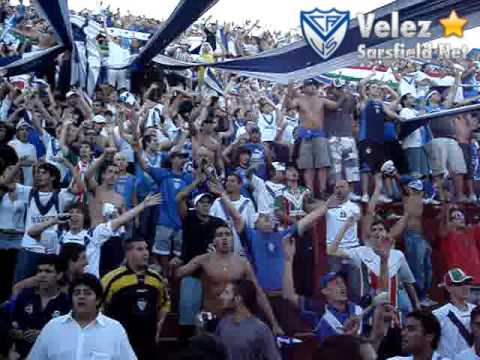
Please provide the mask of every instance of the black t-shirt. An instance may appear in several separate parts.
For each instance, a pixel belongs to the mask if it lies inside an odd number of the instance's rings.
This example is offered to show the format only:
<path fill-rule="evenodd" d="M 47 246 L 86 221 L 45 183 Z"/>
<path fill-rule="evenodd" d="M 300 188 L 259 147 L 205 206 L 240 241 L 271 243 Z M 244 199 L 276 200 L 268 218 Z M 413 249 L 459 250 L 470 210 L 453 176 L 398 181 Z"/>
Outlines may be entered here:
<path fill-rule="evenodd" d="M 213 216 L 209 216 L 207 222 L 202 222 L 198 217 L 195 210 L 189 210 L 185 219 L 183 219 L 183 238 L 181 255 L 181 259 L 187 264 L 192 258 L 206 253 L 209 245 L 213 241 L 215 228 L 225 223 L 222 219 Z"/>
<path fill-rule="evenodd" d="M 57 297 L 50 300 L 45 308 L 42 311 L 41 301 L 40 297 L 32 287 L 21 292 L 16 299 L 12 317 L 12 321 L 16 323 L 15 328 L 22 330 L 35 329 L 41 330 L 52 318 L 67 314 L 71 309 L 71 302 L 67 294 L 60 292 Z"/>

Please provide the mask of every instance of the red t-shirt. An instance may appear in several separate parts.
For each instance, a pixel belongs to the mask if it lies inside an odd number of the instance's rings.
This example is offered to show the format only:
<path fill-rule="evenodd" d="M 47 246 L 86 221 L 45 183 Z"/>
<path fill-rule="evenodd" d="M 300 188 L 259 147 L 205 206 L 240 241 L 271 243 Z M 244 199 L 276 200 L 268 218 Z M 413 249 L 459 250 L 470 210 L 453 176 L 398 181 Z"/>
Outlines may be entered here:
<path fill-rule="evenodd" d="M 440 247 L 446 269 L 450 269 L 454 267 L 460 267 L 467 274 L 474 277 L 474 283 L 480 283 L 480 225 L 476 225 L 474 226 L 469 226 L 463 231 L 453 230 L 449 231 L 445 237 L 440 241 Z"/>

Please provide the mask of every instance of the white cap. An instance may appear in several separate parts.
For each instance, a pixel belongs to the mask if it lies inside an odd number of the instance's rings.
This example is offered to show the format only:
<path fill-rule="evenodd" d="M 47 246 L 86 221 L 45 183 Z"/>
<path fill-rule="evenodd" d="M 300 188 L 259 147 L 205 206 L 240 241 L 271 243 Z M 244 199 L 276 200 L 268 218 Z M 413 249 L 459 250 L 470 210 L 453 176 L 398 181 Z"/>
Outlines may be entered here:
<path fill-rule="evenodd" d="M 69 98 L 71 96 L 78 95 L 77 93 L 73 91 L 70 91 L 66 93 L 66 98 Z"/>
<path fill-rule="evenodd" d="M 119 95 L 119 101 L 122 102 L 123 102 L 131 106 L 134 106 L 136 102 L 134 95 L 127 91 L 124 92 Z"/>
<path fill-rule="evenodd" d="M 96 123 L 101 124 L 103 124 L 101 123 L 106 124 L 106 120 L 104 116 L 100 115 L 95 115 L 97 116 L 94 116 L 93 121 Z"/>
<path fill-rule="evenodd" d="M 278 162 L 273 162 L 272 165 L 276 171 L 284 171 L 286 170 L 285 165 L 284 163 Z"/>

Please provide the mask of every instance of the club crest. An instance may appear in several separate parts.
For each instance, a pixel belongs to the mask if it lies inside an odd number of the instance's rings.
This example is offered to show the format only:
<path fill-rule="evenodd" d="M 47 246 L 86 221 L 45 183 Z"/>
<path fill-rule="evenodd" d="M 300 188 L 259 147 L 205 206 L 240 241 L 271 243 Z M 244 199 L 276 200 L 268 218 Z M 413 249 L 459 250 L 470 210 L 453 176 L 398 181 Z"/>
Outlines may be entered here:
<path fill-rule="evenodd" d="M 316 8 L 310 12 L 305 11 L 301 11 L 300 15 L 302 32 L 305 40 L 324 60 L 328 59 L 338 48 L 342 42 L 348 29 L 350 17 L 349 11 L 339 11 L 333 8 L 328 11 L 323 11 Z"/>

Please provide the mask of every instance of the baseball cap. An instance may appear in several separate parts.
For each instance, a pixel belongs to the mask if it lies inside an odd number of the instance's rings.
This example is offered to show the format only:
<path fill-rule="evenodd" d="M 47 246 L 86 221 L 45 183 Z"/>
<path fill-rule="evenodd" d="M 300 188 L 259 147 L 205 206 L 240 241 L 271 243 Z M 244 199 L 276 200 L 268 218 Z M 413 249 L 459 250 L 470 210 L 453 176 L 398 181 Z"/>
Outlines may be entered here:
<path fill-rule="evenodd" d="M 432 96 L 436 93 L 440 95 L 440 92 L 437 90 L 433 90 L 429 92 L 425 98 L 426 101 L 428 102 Z"/>
<path fill-rule="evenodd" d="M 329 283 L 339 277 L 341 277 L 345 280 L 347 277 L 345 273 L 341 272 L 337 272 L 333 271 L 334 272 L 329 272 L 321 277 L 320 280 L 320 286 L 322 289 L 325 288 L 328 284 Z"/>
<path fill-rule="evenodd" d="M 305 81 L 304 79 L 303 86 L 308 86 L 312 85 L 316 86 L 318 85 L 317 81 L 316 81 L 313 79 L 306 79 Z"/>
<path fill-rule="evenodd" d="M 272 164 L 273 168 L 277 171 L 285 171 L 286 169 L 285 164 L 280 162 L 273 162 Z"/>
<path fill-rule="evenodd" d="M 70 91 L 66 93 L 66 98 L 68 98 L 72 96 L 76 96 L 74 95 L 78 96 L 78 95 L 77 93 L 73 91 Z"/>
<path fill-rule="evenodd" d="M 471 276 L 467 275 L 461 268 L 451 268 L 444 276 L 444 278 L 442 283 L 437 286 L 441 287 L 450 286 L 457 284 L 460 284 L 474 280 L 475 279 Z"/>
<path fill-rule="evenodd" d="M 210 200 L 211 201 L 213 200 L 213 196 L 209 193 L 201 193 L 194 197 L 193 202 L 193 206 L 197 206 L 196 205 L 199 201 L 205 197 L 208 197 Z"/>
<path fill-rule="evenodd" d="M 17 130 L 22 127 L 24 127 L 31 128 L 32 126 L 27 121 L 23 120 L 22 120 L 18 122 L 16 126 L 16 130 Z"/>
<path fill-rule="evenodd" d="M 119 100 L 121 102 L 123 102 L 131 106 L 134 106 L 136 102 L 134 95 L 127 91 L 120 93 Z"/>
<path fill-rule="evenodd" d="M 94 115 L 93 121 L 96 123 L 100 123 L 98 124 L 102 123 L 105 124 L 106 122 L 106 120 L 104 116 L 100 115 L 96 115 L 95 117 Z"/>

